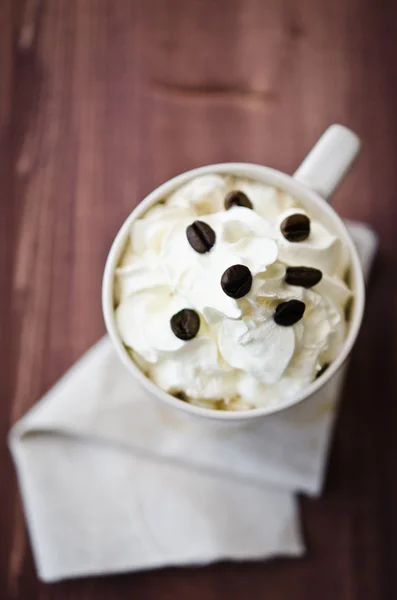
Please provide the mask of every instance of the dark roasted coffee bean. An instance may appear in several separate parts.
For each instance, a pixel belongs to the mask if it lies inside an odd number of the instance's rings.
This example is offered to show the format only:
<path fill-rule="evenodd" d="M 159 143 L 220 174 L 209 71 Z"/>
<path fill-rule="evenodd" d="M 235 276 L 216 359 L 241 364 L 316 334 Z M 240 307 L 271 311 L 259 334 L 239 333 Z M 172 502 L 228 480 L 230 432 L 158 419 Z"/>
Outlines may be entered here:
<path fill-rule="evenodd" d="M 296 299 L 280 303 L 276 308 L 274 314 L 274 320 L 278 325 L 283 326 L 291 326 L 298 322 L 302 318 L 306 308 L 304 303 Z"/>
<path fill-rule="evenodd" d="M 198 332 L 200 327 L 200 317 L 194 310 L 190 309 L 182 309 L 172 317 L 170 322 L 172 330 L 175 336 L 182 340 L 186 341 L 190 340 L 194 338 Z"/>
<path fill-rule="evenodd" d="M 224 292 L 230 297 L 237 299 L 243 297 L 250 291 L 252 284 L 252 275 L 249 269 L 243 265 L 237 264 L 226 269 L 221 278 L 221 286 Z"/>
<path fill-rule="evenodd" d="M 202 221 L 197 220 L 187 227 L 186 232 L 187 238 L 189 243 L 194 250 L 199 253 L 205 253 L 209 252 L 215 243 L 216 235 L 213 229 L 206 223 Z"/>
<path fill-rule="evenodd" d="M 329 363 L 324 363 L 320 369 L 316 374 L 316 376 L 315 378 L 317 379 L 322 376 L 329 367 L 330 366 Z"/>
<path fill-rule="evenodd" d="M 310 233 L 310 220 L 305 214 L 296 213 L 286 218 L 282 223 L 280 228 L 283 235 L 288 241 L 293 242 L 299 242 L 303 241 L 307 239 Z"/>
<path fill-rule="evenodd" d="M 288 267 L 286 270 L 286 275 L 285 280 L 287 284 L 295 286 L 300 286 L 306 288 L 310 288 L 314 286 L 320 282 L 322 278 L 322 272 L 316 268 L 301 266 L 295 267 Z"/>
<path fill-rule="evenodd" d="M 237 190 L 233 190 L 226 195 L 224 203 L 225 209 L 228 210 L 234 206 L 238 206 L 245 207 L 251 209 L 254 207 L 246 194 L 241 191 Z"/>

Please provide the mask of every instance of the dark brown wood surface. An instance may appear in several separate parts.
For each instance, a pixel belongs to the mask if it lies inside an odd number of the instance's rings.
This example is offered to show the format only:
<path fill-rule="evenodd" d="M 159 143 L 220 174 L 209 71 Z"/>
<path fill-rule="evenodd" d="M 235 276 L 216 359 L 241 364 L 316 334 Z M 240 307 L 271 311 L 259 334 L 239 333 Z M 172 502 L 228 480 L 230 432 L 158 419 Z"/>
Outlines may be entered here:
<path fill-rule="evenodd" d="M 397 596 L 397 44 L 397 3 L 389 0 L 79 0 L 0 0 L 0 187 L 1 200 L 0 392 L 0 598 L 28 600 L 183 599 L 394 600 Z M 189 168 L 215 162 L 237 160 L 264 163 L 291 173 L 324 129 L 332 122 L 342 122 L 357 131 L 365 143 L 360 160 L 333 200 L 342 216 L 368 220 L 380 234 L 380 252 L 371 282 L 365 322 L 353 358 L 333 446 L 329 475 L 323 497 L 316 501 L 302 500 L 302 514 L 309 553 L 304 559 L 238 564 L 225 563 L 205 568 L 167 569 L 159 571 L 44 585 L 37 580 L 22 515 L 14 472 L 5 442 L 8 429 L 104 331 L 100 302 L 101 275 L 107 251 L 123 219 L 144 195 L 167 178 Z"/>

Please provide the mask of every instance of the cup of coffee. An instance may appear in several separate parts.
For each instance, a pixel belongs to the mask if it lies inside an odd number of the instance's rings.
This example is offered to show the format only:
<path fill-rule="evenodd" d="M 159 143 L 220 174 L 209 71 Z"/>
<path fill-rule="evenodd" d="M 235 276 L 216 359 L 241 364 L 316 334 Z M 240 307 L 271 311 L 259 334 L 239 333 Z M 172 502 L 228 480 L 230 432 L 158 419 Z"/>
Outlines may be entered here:
<path fill-rule="evenodd" d="M 364 310 L 364 283 L 358 255 L 346 227 L 328 200 L 359 152 L 360 142 L 355 134 L 343 126 L 333 125 L 324 134 L 293 176 L 259 165 L 240 163 L 209 165 L 182 174 L 165 183 L 148 195 L 129 215 L 115 238 L 105 266 L 102 298 L 105 323 L 117 353 L 133 377 L 159 402 L 186 414 L 219 422 L 242 422 L 257 421 L 324 391 L 324 386 L 333 384 L 357 337 Z"/>

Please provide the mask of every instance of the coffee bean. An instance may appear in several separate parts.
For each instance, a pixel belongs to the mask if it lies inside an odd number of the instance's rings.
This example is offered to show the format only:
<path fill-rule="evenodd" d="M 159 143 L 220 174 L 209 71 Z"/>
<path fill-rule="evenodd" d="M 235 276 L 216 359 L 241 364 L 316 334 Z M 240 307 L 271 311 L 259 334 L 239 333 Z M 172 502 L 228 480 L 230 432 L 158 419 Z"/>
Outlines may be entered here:
<path fill-rule="evenodd" d="M 329 367 L 330 366 L 329 363 L 324 363 L 320 369 L 316 374 L 315 379 L 317 379 L 322 376 Z"/>
<path fill-rule="evenodd" d="M 186 341 L 190 340 L 194 338 L 198 332 L 200 327 L 200 317 L 194 310 L 190 309 L 182 309 L 172 317 L 170 322 L 172 330 L 175 336 L 182 340 Z"/>
<path fill-rule="evenodd" d="M 300 286 L 306 288 L 310 288 L 317 284 L 321 281 L 322 277 L 322 272 L 315 268 L 308 267 L 302 266 L 296 267 L 288 267 L 286 270 L 286 275 L 285 280 L 287 284 L 295 286 Z"/>
<path fill-rule="evenodd" d="M 235 299 L 245 296 L 250 291 L 252 284 L 252 275 L 250 271 L 245 265 L 237 264 L 226 269 L 221 278 L 221 286 L 226 295 Z"/>
<path fill-rule="evenodd" d="M 278 325 L 283 326 L 291 326 L 298 322 L 302 318 L 306 308 L 304 303 L 296 299 L 280 303 L 276 308 L 274 314 L 274 320 Z"/>
<path fill-rule="evenodd" d="M 298 242 L 303 241 L 307 239 L 310 233 L 310 219 L 306 215 L 297 213 L 286 218 L 282 223 L 280 228 L 283 235 L 288 241 L 293 242 Z"/>
<path fill-rule="evenodd" d="M 224 203 L 225 209 L 228 210 L 234 206 L 238 206 L 245 207 L 251 209 L 254 207 L 246 194 L 241 191 L 237 190 L 233 190 L 226 195 Z"/>
<path fill-rule="evenodd" d="M 187 238 L 189 243 L 194 250 L 199 253 L 205 253 L 209 252 L 215 243 L 216 235 L 213 229 L 206 223 L 202 221 L 197 220 L 187 227 L 186 232 Z"/>

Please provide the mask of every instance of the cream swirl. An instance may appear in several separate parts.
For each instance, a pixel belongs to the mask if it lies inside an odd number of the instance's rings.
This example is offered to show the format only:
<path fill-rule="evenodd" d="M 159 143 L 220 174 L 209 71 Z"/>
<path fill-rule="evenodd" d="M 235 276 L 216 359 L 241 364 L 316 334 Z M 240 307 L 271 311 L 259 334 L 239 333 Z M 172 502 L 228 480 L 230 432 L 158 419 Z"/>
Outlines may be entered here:
<path fill-rule="evenodd" d="M 213 174 L 193 179 L 132 225 L 128 247 L 117 270 L 118 302 L 116 320 L 122 338 L 134 358 L 156 384 L 170 393 L 183 392 L 191 402 L 207 406 L 235 409 L 259 406 L 294 394 L 312 381 L 322 366 L 335 358 L 345 338 L 344 307 L 351 293 L 342 278 L 347 266 L 346 253 L 339 239 L 322 224 L 311 218 L 311 230 L 308 239 L 294 244 L 284 238 L 279 225 L 293 213 L 307 214 L 291 196 L 258 182 Z M 253 277 L 252 289 L 243 298 L 234 299 L 224 293 L 220 281 L 225 269 L 236 264 L 247 266 Z M 194 340 L 184 341 L 175 336 L 170 326 L 171 317 L 184 308 L 194 309 L 200 315 L 200 328 Z M 216 241 L 210 251 L 203 254 L 196 252 L 188 242 L 185 229 L 198 217 L 215 231 Z M 277 304 L 291 299 L 302 300 L 306 308 L 302 319 L 291 327 L 278 326 L 273 317 Z M 321 282 L 309 289 L 285 283 L 286 269 L 290 266 L 303 266 L 319 268 L 323 275 Z M 254 210 L 239 206 L 224 210 L 225 193 L 238 188 L 250 198 Z"/>

